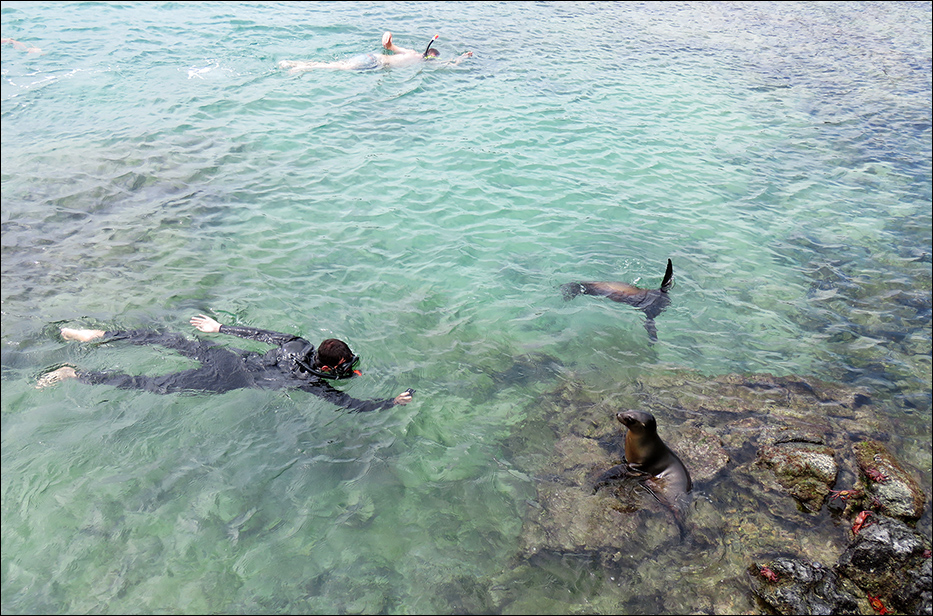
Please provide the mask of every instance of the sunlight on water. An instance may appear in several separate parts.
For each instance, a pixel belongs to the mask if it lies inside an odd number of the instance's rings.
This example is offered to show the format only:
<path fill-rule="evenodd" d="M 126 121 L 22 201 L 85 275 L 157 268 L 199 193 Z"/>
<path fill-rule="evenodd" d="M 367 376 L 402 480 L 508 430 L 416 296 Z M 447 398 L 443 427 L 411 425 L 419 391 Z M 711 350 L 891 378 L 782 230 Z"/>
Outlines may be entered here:
<path fill-rule="evenodd" d="M 4 43 L 1 92 L 3 103 L 3 613 L 87 612 L 530 613 L 752 610 L 728 572 L 697 563 L 725 562 L 741 571 L 745 549 L 721 540 L 699 553 L 645 553 L 644 580 L 688 580 L 698 594 L 730 598 L 704 605 L 682 587 L 660 602 L 572 554 L 515 565 L 518 539 L 540 480 L 527 462 L 550 450 L 555 434 L 533 422 L 545 394 L 577 382 L 588 395 L 613 402 L 620 384 L 675 372 L 800 374 L 869 389 L 898 413 L 906 463 L 925 470 L 924 489 L 930 489 L 930 4 L 694 3 L 515 3 L 47 4 L 3 3 L 3 34 L 43 49 L 33 54 Z M 60 364 L 154 375 L 190 367 L 164 349 L 62 343 L 59 326 L 190 330 L 187 318 L 203 311 L 225 322 L 294 333 L 312 340 L 343 337 L 363 359 L 364 377 L 339 386 L 357 398 L 384 398 L 415 387 L 415 402 L 378 413 L 352 416 L 305 392 L 240 390 L 221 395 L 164 396 L 67 382 L 38 392 L 35 378 Z M 455 67 L 432 64 L 388 71 L 287 73 L 275 67 L 283 59 L 337 60 L 377 49 L 385 29 L 402 45 L 420 48 L 434 33 L 444 60 L 471 49 L 475 56 Z M 621 281 L 657 289 L 668 257 L 675 264 L 671 306 L 657 319 L 659 342 L 651 345 L 640 311 L 596 297 L 564 301 L 558 287 L 569 281 Z M 521 572 L 520 591 L 502 585 L 508 571 Z"/>

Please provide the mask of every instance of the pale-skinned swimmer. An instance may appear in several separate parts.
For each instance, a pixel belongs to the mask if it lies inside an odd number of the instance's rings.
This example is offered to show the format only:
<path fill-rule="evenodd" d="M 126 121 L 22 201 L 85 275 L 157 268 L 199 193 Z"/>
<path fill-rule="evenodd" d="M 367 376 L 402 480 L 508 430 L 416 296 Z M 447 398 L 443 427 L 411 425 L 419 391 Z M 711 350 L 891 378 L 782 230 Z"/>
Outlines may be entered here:
<path fill-rule="evenodd" d="M 435 35 L 428 44 L 424 52 L 420 52 L 398 46 L 393 42 L 391 32 L 386 31 L 382 39 L 382 45 L 385 50 L 392 52 L 392 55 L 379 53 L 365 53 L 343 60 L 328 62 L 305 60 L 284 60 L 279 62 L 278 66 L 283 69 L 287 69 L 293 74 L 318 69 L 348 70 L 363 71 L 384 68 L 397 68 L 414 65 L 424 61 L 438 61 L 439 52 L 431 47 L 440 35 Z M 446 62 L 445 65 L 457 65 L 464 59 L 473 55 L 468 51 L 453 59 Z"/>

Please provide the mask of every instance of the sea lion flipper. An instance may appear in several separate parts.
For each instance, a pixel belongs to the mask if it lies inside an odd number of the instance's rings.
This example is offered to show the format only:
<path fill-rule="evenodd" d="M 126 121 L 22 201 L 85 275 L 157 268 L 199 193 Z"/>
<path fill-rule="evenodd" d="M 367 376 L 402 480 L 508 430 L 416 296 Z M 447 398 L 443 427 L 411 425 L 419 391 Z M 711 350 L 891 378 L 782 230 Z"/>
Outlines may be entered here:
<path fill-rule="evenodd" d="M 600 475 L 593 484 L 593 493 L 595 494 L 599 489 L 615 480 L 626 476 L 627 465 L 621 464 L 612 467 Z"/>
<path fill-rule="evenodd" d="M 565 301 L 571 300 L 582 292 L 585 293 L 585 289 L 581 283 L 576 282 L 572 282 L 561 285 L 560 289 Z"/>
<path fill-rule="evenodd" d="M 684 518 L 687 512 L 687 495 L 684 493 L 671 494 L 664 481 L 656 477 L 649 477 L 640 483 L 656 500 L 656 501 L 669 510 L 678 529 L 681 541 L 686 537 L 687 531 L 685 524 Z"/>
<path fill-rule="evenodd" d="M 645 322 L 645 327 L 648 333 L 651 342 L 658 342 L 657 328 L 654 319 L 650 317 L 648 317 Z"/>
<path fill-rule="evenodd" d="M 672 263 L 671 259 L 668 259 L 666 269 L 660 288 L 661 292 L 667 292 L 673 285 L 673 272 Z"/>
<path fill-rule="evenodd" d="M 630 477 L 644 477 L 646 473 L 632 469 L 628 464 L 623 462 L 623 463 L 612 467 L 600 475 L 595 481 L 593 485 L 593 493 L 595 494 L 600 488 L 613 482 L 614 481 L 624 479 Z"/>

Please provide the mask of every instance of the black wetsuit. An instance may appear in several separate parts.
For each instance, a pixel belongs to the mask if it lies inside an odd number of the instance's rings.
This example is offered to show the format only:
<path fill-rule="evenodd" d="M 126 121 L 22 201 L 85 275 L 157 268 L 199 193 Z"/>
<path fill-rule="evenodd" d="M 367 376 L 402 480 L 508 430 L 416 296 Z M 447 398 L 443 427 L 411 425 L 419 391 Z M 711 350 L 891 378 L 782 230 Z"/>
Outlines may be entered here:
<path fill-rule="evenodd" d="M 336 405 L 354 412 L 366 412 L 392 407 L 395 400 L 370 401 L 358 400 L 335 388 L 327 381 L 308 372 L 299 362 L 311 365 L 314 358 L 314 346 L 305 339 L 293 335 L 246 327 L 222 326 L 219 332 L 278 346 L 264 354 L 237 349 L 229 349 L 209 341 L 198 339 L 191 340 L 179 333 L 163 333 L 149 330 L 107 331 L 102 343 L 121 341 L 139 345 L 160 345 L 201 363 L 199 368 L 154 377 L 105 372 L 77 371 L 79 381 L 94 384 L 104 384 L 125 389 L 140 389 L 161 394 L 180 392 L 210 392 L 221 393 L 248 387 L 275 389 L 286 388 L 299 389 L 315 394 Z"/>

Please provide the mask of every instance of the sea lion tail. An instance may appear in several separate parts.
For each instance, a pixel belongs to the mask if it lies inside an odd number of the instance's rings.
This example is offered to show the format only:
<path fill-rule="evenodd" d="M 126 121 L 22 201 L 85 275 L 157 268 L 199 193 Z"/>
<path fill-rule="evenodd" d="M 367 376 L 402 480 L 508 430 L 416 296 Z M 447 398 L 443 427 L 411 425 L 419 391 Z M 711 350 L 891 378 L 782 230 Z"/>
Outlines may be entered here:
<path fill-rule="evenodd" d="M 565 301 L 569 301 L 581 293 L 585 293 L 585 289 L 581 283 L 573 282 L 561 285 L 560 289 Z"/>
<path fill-rule="evenodd" d="M 673 285 L 673 273 L 672 262 L 668 258 L 666 270 L 661 284 L 660 290 L 663 292 L 667 292 Z"/>
<path fill-rule="evenodd" d="M 658 336 L 656 324 L 654 318 L 648 317 L 645 322 L 645 327 L 648 333 L 650 341 L 653 343 L 658 341 Z"/>

